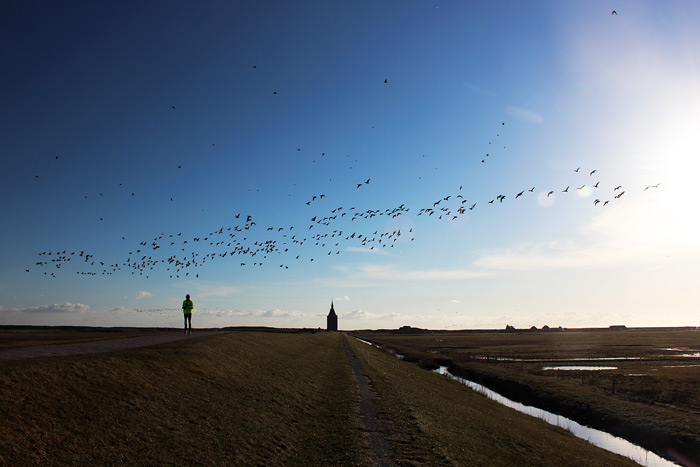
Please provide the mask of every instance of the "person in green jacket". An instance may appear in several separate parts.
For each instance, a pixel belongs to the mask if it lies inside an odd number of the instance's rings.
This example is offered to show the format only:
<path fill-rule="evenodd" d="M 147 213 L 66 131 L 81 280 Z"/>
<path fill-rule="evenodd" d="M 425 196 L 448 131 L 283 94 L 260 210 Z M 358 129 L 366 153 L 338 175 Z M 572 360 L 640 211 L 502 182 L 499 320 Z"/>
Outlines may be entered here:
<path fill-rule="evenodd" d="M 183 302 L 182 307 L 184 315 L 185 334 L 191 334 L 191 319 L 194 305 L 190 299 L 190 295 L 187 293 L 186 298 Z M 189 322 L 189 328 L 187 327 Z"/>

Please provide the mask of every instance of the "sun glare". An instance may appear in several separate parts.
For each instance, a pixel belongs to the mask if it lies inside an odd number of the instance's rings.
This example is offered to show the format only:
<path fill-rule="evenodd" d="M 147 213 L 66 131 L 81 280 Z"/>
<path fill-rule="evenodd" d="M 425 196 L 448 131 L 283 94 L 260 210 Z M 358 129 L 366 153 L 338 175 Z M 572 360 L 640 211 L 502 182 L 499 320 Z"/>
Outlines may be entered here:
<path fill-rule="evenodd" d="M 700 132 L 697 125 L 700 120 L 700 89 L 693 89 L 684 94 L 682 102 L 676 101 L 664 115 L 659 115 L 658 124 L 645 139 L 648 143 L 647 153 L 650 163 L 641 167 L 640 179 L 642 195 L 652 200 L 661 221 L 657 228 L 665 232 L 666 239 L 688 244 L 698 245 L 700 241 L 700 218 L 697 214 L 700 197 L 697 187 L 697 179 L 700 172 Z"/>

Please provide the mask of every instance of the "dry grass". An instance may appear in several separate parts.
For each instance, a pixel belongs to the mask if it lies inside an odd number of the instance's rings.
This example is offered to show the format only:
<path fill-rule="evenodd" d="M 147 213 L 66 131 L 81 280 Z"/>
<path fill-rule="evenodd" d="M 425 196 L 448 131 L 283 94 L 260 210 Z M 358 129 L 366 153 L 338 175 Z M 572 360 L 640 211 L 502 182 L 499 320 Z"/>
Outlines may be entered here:
<path fill-rule="evenodd" d="M 354 404 L 354 385 L 339 334 L 293 335 L 283 334 L 231 333 L 116 353 L 8 362 L 0 363 L 0 420 L 0 465 L 129 464 L 303 465 L 356 464 L 365 463 Z"/>
<path fill-rule="evenodd" d="M 567 413 L 551 405 L 544 408 L 571 416 L 577 413 L 585 418 L 578 421 L 614 431 L 663 452 L 668 439 L 676 440 L 697 455 L 697 449 L 691 446 L 700 446 L 700 367 L 697 359 L 679 358 L 681 352 L 666 349 L 687 349 L 687 353 L 699 350 L 700 332 L 693 330 L 635 330 L 617 331 L 601 330 L 580 332 L 492 333 L 440 333 L 425 335 L 372 334 L 364 336 L 371 340 L 384 343 L 425 366 L 450 361 L 463 370 L 471 371 L 472 379 L 494 377 L 504 381 L 514 381 L 540 393 L 547 393 L 568 404 L 573 412 Z M 542 370 L 544 366 L 591 365 L 616 366 L 617 370 L 595 372 Z M 597 425 L 593 416 L 586 421 L 585 416 L 597 413 L 612 425 L 608 427 Z M 617 357 L 638 358 L 634 360 L 599 361 L 583 359 Z M 520 400 L 542 406 L 542 401 Z"/>
<path fill-rule="evenodd" d="M 339 333 L 293 334 L 238 332 L 195 338 L 145 348 L 101 354 L 0 362 L 0 465 L 144 465 L 370 465 L 358 419 L 356 388 Z M 459 384 L 389 356 L 355 340 L 348 339 L 380 395 L 378 402 L 391 427 L 388 437 L 401 465 L 556 465 L 576 463 L 582 465 L 628 465 L 627 460 L 596 448 L 564 431 L 486 400 Z"/>
<path fill-rule="evenodd" d="M 111 339 L 117 339 L 150 335 L 173 332 L 173 330 L 154 328 L 101 328 L 79 327 L 44 327 L 22 326 L 0 326 L 0 350 L 43 345 L 57 345 L 71 343 L 80 343 Z"/>
<path fill-rule="evenodd" d="M 350 338 L 351 346 L 364 366 L 375 387 L 383 396 L 379 402 L 384 416 L 392 421 L 394 449 L 402 459 L 429 465 L 540 465 L 544 466 L 577 465 L 637 465 L 629 460 L 595 447 L 565 431 L 534 418 L 514 411 L 487 399 L 458 383 L 378 351 L 374 348 Z"/>

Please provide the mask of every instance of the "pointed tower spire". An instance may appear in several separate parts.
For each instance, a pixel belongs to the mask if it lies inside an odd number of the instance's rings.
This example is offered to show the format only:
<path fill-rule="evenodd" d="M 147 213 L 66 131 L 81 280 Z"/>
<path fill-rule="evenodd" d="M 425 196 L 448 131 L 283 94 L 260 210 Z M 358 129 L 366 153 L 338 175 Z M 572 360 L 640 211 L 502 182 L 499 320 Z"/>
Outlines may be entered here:
<path fill-rule="evenodd" d="M 338 329 L 338 318 L 336 313 L 335 312 L 334 308 L 333 299 L 332 301 L 330 311 L 327 317 L 327 330 L 330 331 L 337 331 Z"/>

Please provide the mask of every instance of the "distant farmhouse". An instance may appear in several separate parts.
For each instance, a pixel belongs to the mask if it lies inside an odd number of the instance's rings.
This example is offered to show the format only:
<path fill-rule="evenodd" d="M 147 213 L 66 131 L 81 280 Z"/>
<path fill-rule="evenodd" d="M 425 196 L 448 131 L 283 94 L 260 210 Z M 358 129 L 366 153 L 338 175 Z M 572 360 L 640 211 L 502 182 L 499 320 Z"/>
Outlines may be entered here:
<path fill-rule="evenodd" d="M 338 329 L 338 319 L 337 315 L 334 310 L 334 305 L 332 300 L 330 311 L 328 315 L 327 316 L 327 331 L 337 331 Z"/>

